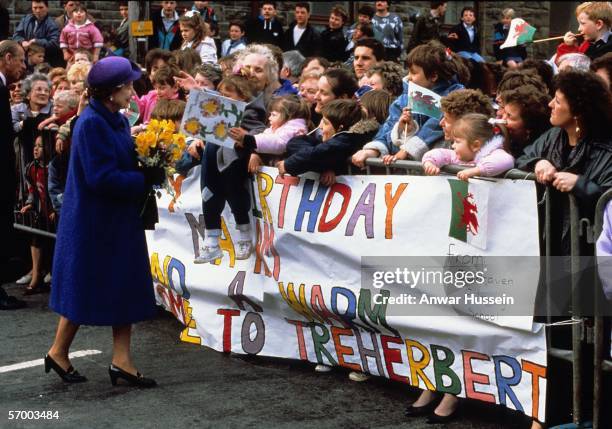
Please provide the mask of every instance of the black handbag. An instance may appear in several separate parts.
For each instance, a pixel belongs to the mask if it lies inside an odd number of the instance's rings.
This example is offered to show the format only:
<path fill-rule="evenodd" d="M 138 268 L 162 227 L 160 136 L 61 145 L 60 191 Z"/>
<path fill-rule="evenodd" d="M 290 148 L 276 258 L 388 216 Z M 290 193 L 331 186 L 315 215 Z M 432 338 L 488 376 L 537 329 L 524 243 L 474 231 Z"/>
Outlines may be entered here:
<path fill-rule="evenodd" d="M 150 189 L 144 197 L 140 214 L 140 216 L 143 222 L 143 226 L 145 230 L 155 230 L 155 224 L 159 222 L 158 209 L 156 199 L 157 201 L 157 191 Z"/>

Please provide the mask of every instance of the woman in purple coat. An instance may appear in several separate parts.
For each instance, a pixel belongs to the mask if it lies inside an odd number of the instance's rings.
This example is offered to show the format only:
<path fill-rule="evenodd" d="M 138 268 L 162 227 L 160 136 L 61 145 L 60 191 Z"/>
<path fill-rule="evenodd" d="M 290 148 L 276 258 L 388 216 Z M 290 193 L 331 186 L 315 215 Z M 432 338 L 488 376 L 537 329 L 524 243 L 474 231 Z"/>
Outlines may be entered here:
<path fill-rule="evenodd" d="M 154 380 L 145 378 L 136 370 L 130 355 L 131 324 L 154 317 L 156 310 L 143 223 L 140 215 L 141 201 L 152 184 L 160 184 L 164 177 L 163 170 L 158 168 L 139 169 L 127 119 L 118 111 L 128 105 L 133 92 L 132 82 L 140 77 L 140 70 L 123 57 L 109 57 L 101 60 L 92 67 L 88 77 L 90 104 L 83 112 L 75 126 L 61 218 L 57 233 L 50 307 L 60 315 L 55 341 L 45 357 L 45 370 L 54 369 L 65 382 L 84 382 L 86 378 L 73 369 L 68 357 L 69 348 L 80 325 L 113 326 L 113 357 L 108 373 L 114 386 L 120 377 L 133 385 L 150 388 L 156 384 Z"/>

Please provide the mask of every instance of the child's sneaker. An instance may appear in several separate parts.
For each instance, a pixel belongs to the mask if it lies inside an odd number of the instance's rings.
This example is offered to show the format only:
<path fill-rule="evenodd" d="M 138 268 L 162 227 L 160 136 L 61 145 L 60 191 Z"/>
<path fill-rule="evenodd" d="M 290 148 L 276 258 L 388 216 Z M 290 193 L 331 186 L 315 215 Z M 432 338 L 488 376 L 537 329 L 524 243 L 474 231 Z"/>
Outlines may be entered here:
<path fill-rule="evenodd" d="M 194 264 L 202 264 L 214 261 L 214 260 L 222 258 L 223 254 L 221 248 L 218 246 L 205 246 L 200 248 L 200 255 L 194 259 Z"/>
<path fill-rule="evenodd" d="M 253 246 L 251 241 L 250 240 L 246 240 L 244 241 L 237 241 L 235 252 L 235 258 L 238 260 L 245 260 L 249 258 L 253 250 Z"/>
<path fill-rule="evenodd" d="M 330 372 L 332 369 L 332 367 L 327 365 L 321 364 L 317 364 L 314 369 L 316 372 L 325 373 Z"/>
<path fill-rule="evenodd" d="M 349 374 L 349 379 L 356 382 L 361 382 L 365 381 L 369 379 L 368 375 L 362 372 L 351 371 Z"/>

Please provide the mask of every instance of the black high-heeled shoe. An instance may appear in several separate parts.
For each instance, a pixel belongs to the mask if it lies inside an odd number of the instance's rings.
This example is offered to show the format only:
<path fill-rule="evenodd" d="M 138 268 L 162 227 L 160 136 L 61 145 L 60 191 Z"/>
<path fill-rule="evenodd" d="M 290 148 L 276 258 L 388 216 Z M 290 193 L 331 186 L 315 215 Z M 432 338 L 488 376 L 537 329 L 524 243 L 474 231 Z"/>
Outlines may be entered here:
<path fill-rule="evenodd" d="M 116 366 L 111 363 L 108 370 L 112 386 L 117 386 L 117 380 L 122 379 L 126 380 L 130 385 L 138 387 L 148 388 L 155 387 L 157 384 L 154 379 L 144 377 L 144 376 L 137 371 L 137 375 L 133 375 L 127 372 Z"/>
<path fill-rule="evenodd" d="M 45 367 L 45 372 L 49 373 L 52 368 L 65 382 L 72 383 L 76 383 L 88 381 L 85 376 L 81 375 L 74 369 L 72 365 L 66 370 L 65 370 L 47 354 L 44 359 Z"/>
<path fill-rule="evenodd" d="M 430 402 L 422 406 L 417 406 L 409 405 L 405 410 L 405 415 L 408 417 L 416 417 L 429 415 L 436 407 L 440 401 L 438 397 L 434 397 Z"/>
<path fill-rule="evenodd" d="M 435 413 L 435 411 L 428 415 L 427 424 L 445 424 L 450 422 L 456 419 L 460 412 L 460 408 L 458 403 L 454 411 L 450 414 L 446 416 L 442 416 Z"/>

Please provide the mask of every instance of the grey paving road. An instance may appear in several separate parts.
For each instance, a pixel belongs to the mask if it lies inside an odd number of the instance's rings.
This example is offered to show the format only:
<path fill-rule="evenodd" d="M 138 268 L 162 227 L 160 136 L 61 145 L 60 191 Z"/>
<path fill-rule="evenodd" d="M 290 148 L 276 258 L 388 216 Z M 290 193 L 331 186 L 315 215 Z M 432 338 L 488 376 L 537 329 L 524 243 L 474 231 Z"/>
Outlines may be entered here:
<path fill-rule="evenodd" d="M 83 327 L 73 344 L 73 350 L 99 350 L 103 353 L 73 359 L 74 366 L 89 378 L 89 382 L 78 385 L 66 385 L 53 373 L 45 374 L 42 365 L 8 372 L 0 372 L 0 428 L 276 428 L 431 428 L 423 418 L 408 419 L 402 414 L 406 404 L 418 395 L 418 391 L 404 385 L 379 378 L 360 383 L 349 381 L 345 370 L 337 370 L 327 374 L 314 373 L 313 366 L 298 362 L 258 357 L 250 358 L 222 354 L 206 348 L 179 342 L 181 324 L 162 310 L 156 319 L 136 326 L 134 337 L 135 356 L 140 371 L 157 379 L 160 387 L 149 390 L 138 390 L 127 387 L 112 387 L 106 370 L 111 358 L 111 328 Z M 57 318 L 47 307 L 48 294 L 26 297 L 28 308 L 16 311 L 0 311 L 0 367 L 42 358 L 51 343 Z M 462 403 L 462 418 L 446 426 L 451 429 L 528 428 L 528 422 L 516 413 L 470 401 Z M 57 411 L 57 419 L 9 420 L 10 410 Z M 17 285 L 4 285 L 10 294 L 21 295 Z"/>

